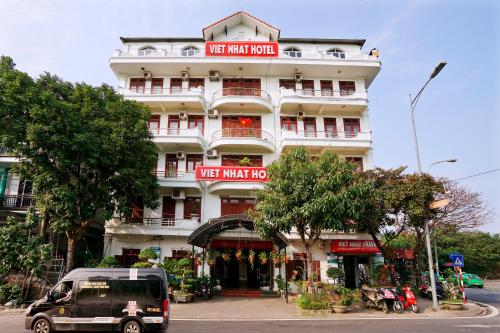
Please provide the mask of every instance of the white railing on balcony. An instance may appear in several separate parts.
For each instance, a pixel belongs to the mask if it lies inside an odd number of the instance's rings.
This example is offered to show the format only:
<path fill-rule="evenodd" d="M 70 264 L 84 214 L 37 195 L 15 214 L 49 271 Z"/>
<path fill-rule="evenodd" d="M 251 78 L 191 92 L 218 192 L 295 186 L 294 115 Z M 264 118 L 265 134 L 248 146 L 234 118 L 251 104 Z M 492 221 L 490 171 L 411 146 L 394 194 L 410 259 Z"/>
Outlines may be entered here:
<path fill-rule="evenodd" d="M 143 95 L 174 96 L 203 96 L 204 92 L 204 87 L 202 86 L 186 88 L 174 87 L 167 88 L 159 87 L 145 88 L 147 87 L 138 86 L 140 87 L 130 87 L 126 88 L 120 87 L 121 92 L 125 95 Z"/>
<path fill-rule="evenodd" d="M 175 179 L 184 180 L 190 180 L 194 181 L 194 171 L 183 171 L 172 168 L 173 169 L 159 170 L 154 171 L 154 174 L 159 178 Z"/>
<path fill-rule="evenodd" d="M 251 138 L 273 142 L 274 139 L 272 135 L 269 133 L 260 129 L 252 128 L 224 128 L 214 132 L 211 137 L 212 141 L 214 140 L 228 138 Z"/>
<path fill-rule="evenodd" d="M 345 100 L 366 99 L 367 95 L 366 91 L 352 90 L 342 90 L 322 89 L 318 90 L 310 89 L 292 89 L 280 88 L 280 97 L 302 97 L 306 98 L 311 97 L 318 97 L 335 100 Z"/>
<path fill-rule="evenodd" d="M 224 88 L 220 90 L 213 93 L 213 101 L 225 97 L 255 97 L 271 102 L 271 96 L 267 91 L 255 88 L 235 87 L 229 88 Z"/>
<path fill-rule="evenodd" d="M 310 130 L 292 131 L 284 129 L 282 131 L 282 139 L 307 139 L 312 140 L 316 139 L 329 140 L 370 140 L 370 132 L 341 131 L 320 131 Z"/>
<path fill-rule="evenodd" d="M 118 218 L 121 224 L 126 225 L 146 226 L 169 227 L 184 227 L 182 226 L 188 227 L 194 223 L 192 222 L 199 223 L 199 218 L 194 217 L 190 219 L 177 219 L 173 217 L 169 216 L 164 216 L 162 217 L 128 217 Z"/>
<path fill-rule="evenodd" d="M 155 137 L 196 137 L 202 139 L 203 139 L 203 130 L 199 127 L 185 129 L 173 128 L 151 128 L 150 126 L 149 130 L 151 134 Z"/>

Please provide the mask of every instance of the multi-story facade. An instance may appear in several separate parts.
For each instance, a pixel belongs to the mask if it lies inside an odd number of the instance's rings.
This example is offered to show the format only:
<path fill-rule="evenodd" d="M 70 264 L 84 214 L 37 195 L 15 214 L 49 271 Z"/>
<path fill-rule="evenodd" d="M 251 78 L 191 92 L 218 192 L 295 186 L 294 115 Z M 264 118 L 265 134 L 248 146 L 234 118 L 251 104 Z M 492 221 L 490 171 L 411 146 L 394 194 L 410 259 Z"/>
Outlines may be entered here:
<path fill-rule="evenodd" d="M 160 207 L 155 210 L 137 206 L 132 217 L 113 219 L 106 224 L 105 255 L 116 255 L 125 266 L 133 262 L 141 249 L 152 247 L 159 251 L 161 258 L 179 256 L 193 249 L 200 251 L 191 240 L 202 231 L 204 224 L 223 221 L 224 217 L 242 214 L 254 205 L 250 191 L 265 187 L 260 181 L 200 181 L 195 176 L 196 166 L 264 167 L 276 160 L 285 150 L 302 145 L 313 155 L 330 150 L 359 165 L 359 169 L 372 168 L 372 137 L 369 120 L 367 89 L 381 68 L 378 56 L 361 51 L 365 40 L 346 39 L 281 38 L 278 29 L 244 12 L 238 12 L 203 29 L 203 36 L 198 38 L 121 38 L 124 45 L 109 58 L 111 68 L 119 80 L 120 90 L 125 97 L 146 104 L 151 110 L 149 126 L 158 150 L 157 176 L 160 189 Z M 343 262 L 347 273 L 355 277 L 361 265 L 372 261 L 371 257 L 348 258 L 351 253 L 345 248 L 358 245 L 341 240 L 368 240 L 367 235 L 326 232 L 314 253 L 315 266 L 323 280 L 328 266 Z M 254 286 L 270 276 L 278 274 L 278 269 L 260 267 L 260 276 L 256 276 L 248 264 L 238 263 L 221 268 L 217 260 L 215 266 L 202 268 L 223 280 L 222 284 L 229 287 Z M 269 251 L 273 246 L 260 240 L 254 232 L 242 227 L 213 233 L 207 246 L 222 251 L 239 248 Z M 296 235 L 286 235 L 288 245 L 286 249 L 293 262 L 303 259 L 303 251 Z M 334 254 L 331 248 L 339 249 L 339 244 L 345 247 Z"/>

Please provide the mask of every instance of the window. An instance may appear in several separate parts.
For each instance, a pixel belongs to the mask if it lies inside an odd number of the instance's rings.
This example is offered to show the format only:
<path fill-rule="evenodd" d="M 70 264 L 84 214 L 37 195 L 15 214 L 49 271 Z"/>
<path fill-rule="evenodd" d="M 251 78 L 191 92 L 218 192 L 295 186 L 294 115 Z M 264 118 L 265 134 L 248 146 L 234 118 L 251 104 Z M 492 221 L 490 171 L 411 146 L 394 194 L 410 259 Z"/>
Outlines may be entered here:
<path fill-rule="evenodd" d="M 239 162 L 244 159 L 246 159 L 245 158 L 250 160 L 249 164 L 244 166 L 257 167 L 262 167 L 263 163 L 262 160 L 262 156 L 258 155 L 223 155 L 222 158 L 222 166 L 241 166 L 243 165 Z"/>
<path fill-rule="evenodd" d="M 144 93 L 145 89 L 145 79 L 143 78 L 130 78 L 130 84 L 129 89 L 131 92 L 140 93 Z"/>
<path fill-rule="evenodd" d="M 333 48 L 326 51 L 326 54 L 330 56 L 342 59 L 345 59 L 345 55 L 344 51 L 341 50 L 337 48 Z"/>
<path fill-rule="evenodd" d="M 154 94 L 162 94 L 163 90 L 163 78 L 153 78 L 151 82 L 151 93 Z"/>
<path fill-rule="evenodd" d="M 171 78 L 170 81 L 170 93 L 173 94 L 182 92 L 182 78 Z"/>
<path fill-rule="evenodd" d="M 56 286 L 51 292 L 50 296 L 51 298 L 50 302 L 51 301 L 56 304 L 68 304 L 72 302 L 73 296 L 72 298 L 73 281 L 65 281 Z"/>
<path fill-rule="evenodd" d="M 185 250 L 172 250 L 172 258 L 180 259 L 183 258 L 189 257 L 189 252 Z"/>
<path fill-rule="evenodd" d="M 293 47 L 292 47 L 285 49 L 284 52 L 287 55 L 291 57 L 299 58 L 302 57 L 302 54 L 300 49 Z"/>
<path fill-rule="evenodd" d="M 257 96 L 261 96 L 261 83 L 260 79 L 246 79 L 240 78 L 242 79 L 223 79 L 223 95 L 230 95 Z"/>
<path fill-rule="evenodd" d="M 344 125 L 345 138 L 351 138 L 357 136 L 357 134 L 361 131 L 360 126 L 360 120 L 356 118 L 345 118 L 343 119 Z"/>
<path fill-rule="evenodd" d="M 176 200 L 172 199 L 172 197 L 168 196 L 164 196 L 162 202 L 162 217 L 165 218 L 171 218 L 171 219 L 175 218 L 175 212 Z"/>
<path fill-rule="evenodd" d="M 237 214 L 244 214 L 249 210 L 253 210 L 255 204 L 254 199 L 250 198 L 221 198 L 221 216 Z"/>
<path fill-rule="evenodd" d="M 139 261 L 138 254 L 139 256 L 140 250 L 141 249 L 135 249 L 131 248 L 127 249 L 126 248 L 122 248 L 122 254 L 120 258 L 120 264 L 124 267 L 129 267 L 135 263 Z"/>
<path fill-rule="evenodd" d="M 156 51 L 157 50 L 153 47 L 149 46 L 145 47 L 144 47 L 140 49 L 139 48 L 138 55 L 140 56 L 144 56 L 149 55 Z"/>
<path fill-rule="evenodd" d="M 320 83 L 321 95 L 324 96 L 333 96 L 333 82 L 330 80 L 321 80 Z"/>
<path fill-rule="evenodd" d="M 294 91 L 296 90 L 296 84 L 295 80 L 291 79 L 280 79 L 279 82 L 279 86 L 280 88 L 291 89 Z"/>
<path fill-rule="evenodd" d="M 295 117 L 281 117 L 281 129 L 295 132 L 297 131 L 297 118 Z"/>
<path fill-rule="evenodd" d="M 184 219 L 189 219 L 194 215 L 201 216 L 201 198 L 199 197 L 186 197 L 184 200 Z"/>
<path fill-rule="evenodd" d="M 110 281 L 106 280 L 89 280 L 85 281 L 80 280 L 78 284 L 77 299 L 78 305 L 86 305 L 95 304 L 99 299 L 99 302 L 104 301 L 110 302 L 110 297 L 111 293 L 110 288 Z"/>
<path fill-rule="evenodd" d="M 303 95 L 307 95 L 312 96 L 314 95 L 314 80 L 302 80 L 302 91 Z"/>
<path fill-rule="evenodd" d="M 148 121 L 148 123 L 147 125 L 150 132 L 154 134 L 158 134 L 159 133 L 160 123 L 160 115 L 151 115 L 151 116 Z"/>
<path fill-rule="evenodd" d="M 182 49 L 182 56 L 194 56 L 198 54 L 199 53 L 199 49 L 193 46 L 189 46 Z"/>
<path fill-rule="evenodd" d="M 160 299 L 161 295 L 161 279 L 149 276 L 147 280 L 119 280 L 115 282 L 115 297 L 120 300 L 153 299 Z"/>
<path fill-rule="evenodd" d="M 222 133 L 223 137 L 251 137 L 260 138 L 262 133 L 261 132 L 261 116 L 222 116 Z"/>
<path fill-rule="evenodd" d="M 362 172 L 363 170 L 363 158 L 359 157 L 346 157 L 345 159 L 346 161 L 351 163 L 355 165 L 356 166 L 355 171 L 358 172 Z"/>
<path fill-rule="evenodd" d="M 341 96 L 353 95 L 355 91 L 355 82 L 353 81 L 339 81 L 339 85 L 340 93 Z"/>
<path fill-rule="evenodd" d="M 186 172 L 187 172 L 191 173 L 195 171 L 196 166 L 200 166 L 203 165 L 203 155 L 201 154 L 187 154 L 186 157 Z"/>
<path fill-rule="evenodd" d="M 203 92 L 205 80 L 202 78 L 190 78 L 188 84 L 189 82 L 189 90 L 196 89 L 201 89 Z"/>
<path fill-rule="evenodd" d="M 189 115 L 188 118 L 188 128 L 190 129 L 199 128 L 203 134 L 204 124 L 204 116 L 199 116 Z"/>
<path fill-rule="evenodd" d="M 169 115 L 168 118 L 168 134 L 171 135 L 178 135 L 179 133 L 180 125 L 180 121 L 179 116 L 173 115 Z"/>
<path fill-rule="evenodd" d="M 316 135 L 316 118 L 312 117 L 307 117 L 303 119 L 304 127 L 304 136 L 309 137 L 315 137 Z"/>
<path fill-rule="evenodd" d="M 337 137 L 337 133 L 336 118 L 324 118 L 324 122 L 325 134 L 327 138 L 330 138 Z"/>
<path fill-rule="evenodd" d="M 168 178 L 176 178 L 177 176 L 178 160 L 176 154 L 166 154 L 165 163 L 165 177 Z"/>

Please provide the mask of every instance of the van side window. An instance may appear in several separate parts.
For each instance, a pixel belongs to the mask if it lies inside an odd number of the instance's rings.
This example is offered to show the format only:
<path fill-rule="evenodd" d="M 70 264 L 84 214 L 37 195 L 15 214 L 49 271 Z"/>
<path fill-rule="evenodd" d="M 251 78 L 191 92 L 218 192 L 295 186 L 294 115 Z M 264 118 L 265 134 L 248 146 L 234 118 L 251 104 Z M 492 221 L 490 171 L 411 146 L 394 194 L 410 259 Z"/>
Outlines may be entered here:
<path fill-rule="evenodd" d="M 94 303 L 96 300 L 109 298 L 111 294 L 110 285 L 110 281 L 106 280 L 81 280 L 78 284 L 77 299 L 79 304 L 84 304 L 87 302 Z"/>
<path fill-rule="evenodd" d="M 129 300 L 142 299 L 150 299 L 152 298 L 157 299 L 161 298 L 161 279 L 154 279 L 152 280 L 120 280 L 116 281 L 116 290 L 115 294 L 117 298 Z"/>
<path fill-rule="evenodd" d="M 66 281 L 62 282 L 57 286 L 53 289 L 50 296 L 52 301 L 56 304 L 67 304 L 71 303 L 73 296 L 72 298 L 73 281 Z"/>

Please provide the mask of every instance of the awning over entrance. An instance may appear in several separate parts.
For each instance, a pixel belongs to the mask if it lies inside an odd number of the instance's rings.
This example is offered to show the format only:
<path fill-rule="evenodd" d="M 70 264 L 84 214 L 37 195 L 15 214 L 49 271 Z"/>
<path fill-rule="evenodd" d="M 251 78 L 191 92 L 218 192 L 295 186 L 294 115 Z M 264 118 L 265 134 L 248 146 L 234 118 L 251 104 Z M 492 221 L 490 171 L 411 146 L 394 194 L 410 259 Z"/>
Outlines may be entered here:
<path fill-rule="evenodd" d="M 188 239 L 188 243 L 195 246 L 206 248 L 214 236 L 224 231 L 235 229 L 241 227 L 254 232 L 254 223 L 247 215 L 241 214 L 237 215 L 228 215 L 217 218 L 211 219 L 206 223 L 202 225 L 192 232 Z M 288 242 L 285 236 L 281 233 L 276 231 L 272 236 L 272 242 L 280 248 L 284 248 L 287 246 Z"/>

